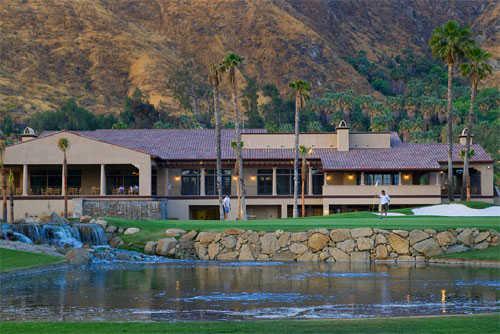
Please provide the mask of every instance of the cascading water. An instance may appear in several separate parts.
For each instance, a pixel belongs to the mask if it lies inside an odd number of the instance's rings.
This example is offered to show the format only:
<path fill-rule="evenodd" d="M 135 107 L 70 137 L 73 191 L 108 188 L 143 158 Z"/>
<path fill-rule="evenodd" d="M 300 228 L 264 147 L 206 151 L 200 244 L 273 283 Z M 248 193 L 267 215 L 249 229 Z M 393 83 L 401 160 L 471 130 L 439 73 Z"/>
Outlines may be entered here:
<path fill-rule="evenodd" d="M 48 244 L 60 247 L 68 247 L 79 248 L 86 244 L 91 246 L 107 244 L 107 238 L 104 230 L 101 225 L 95 224 L 69 223 L 59 224 L 49 223 L 45 224 L 29 223 L 19 223 L 15 224 L 2 224 L 3 238 L 28 243 Z"/>

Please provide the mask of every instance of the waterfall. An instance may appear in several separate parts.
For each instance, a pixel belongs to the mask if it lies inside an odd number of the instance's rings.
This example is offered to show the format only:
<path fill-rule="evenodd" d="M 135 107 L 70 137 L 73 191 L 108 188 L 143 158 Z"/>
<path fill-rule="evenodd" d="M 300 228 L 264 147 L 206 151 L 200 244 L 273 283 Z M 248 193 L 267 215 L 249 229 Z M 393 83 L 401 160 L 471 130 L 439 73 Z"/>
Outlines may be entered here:
<path fill-rule="evenodd" d="M 81 242 L 92 245 L 107 245 L 107 238 L 104 230 L 101 225 L 97 224 L 74 223 L 73 226 L 75 228 L 79 231 L 80 237 Z"/>

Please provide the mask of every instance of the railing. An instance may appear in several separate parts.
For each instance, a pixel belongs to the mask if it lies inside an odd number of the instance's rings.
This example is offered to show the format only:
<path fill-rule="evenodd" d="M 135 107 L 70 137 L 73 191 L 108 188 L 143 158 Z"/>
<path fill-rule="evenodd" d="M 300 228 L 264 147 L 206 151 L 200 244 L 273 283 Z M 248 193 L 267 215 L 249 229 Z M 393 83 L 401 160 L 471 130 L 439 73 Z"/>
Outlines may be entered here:
<path fill-rule="evenodd" d="M 402 185 L 380 186 L 352 185 L 325 185 L 323 188 L 323 195 L 330 196 L 364 196 L 368 197 L 378 195 L 383 189 L 391 196 L 413 196 L 417 197 L 424 196 L 441 196 L 441 189 L 440 185 Z"/>

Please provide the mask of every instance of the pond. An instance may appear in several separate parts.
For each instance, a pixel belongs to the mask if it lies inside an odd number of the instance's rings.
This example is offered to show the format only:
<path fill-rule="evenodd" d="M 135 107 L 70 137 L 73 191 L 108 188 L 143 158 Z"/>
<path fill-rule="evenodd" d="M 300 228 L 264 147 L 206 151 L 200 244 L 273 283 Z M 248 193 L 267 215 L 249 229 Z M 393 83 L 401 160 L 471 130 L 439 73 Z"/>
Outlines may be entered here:
<path fill-rule="evenodd" d="M 87 268 L 64 267 L 52 270 L 42 270 L 15 276 L 3 276 L 0 280 L 0 320 L 118 320 L 122 321 L 149 320 L 153 321 L 204 320 L 346 318 L 385 316 L 432 315 L 496 312 L 500 311 L 500 269 L 417 265 L 396 265 L 341 263 L 306 264 L 302 263 L 231 263 L 191 261 L 172 261 L 165 263 L 148 264 L 136 263 L 94 264 Z"/>

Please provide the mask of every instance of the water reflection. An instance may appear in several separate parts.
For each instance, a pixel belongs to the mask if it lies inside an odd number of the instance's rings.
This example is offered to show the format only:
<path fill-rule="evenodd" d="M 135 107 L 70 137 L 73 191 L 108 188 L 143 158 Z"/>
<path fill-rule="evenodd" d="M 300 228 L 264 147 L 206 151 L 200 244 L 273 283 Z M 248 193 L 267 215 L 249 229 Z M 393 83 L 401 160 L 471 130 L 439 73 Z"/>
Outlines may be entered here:
<path fill-rule="evenodd" d="M 14 279 L 0 278 L 0 320 L 46 319 L 69 320 L 189 320 L 284 318 L 333 318 L 460 313 L 491 312 L 500 310 L 500 270 L 492 268 L 473 269 L 469 268 L 399 265 L 374 265 L 354 263 L 340 263 L 298 264 L 270 263 L 259 265 L 255 263 L 239 264 L 231 263 L 179 262 L 158 264 L 108 264 L 96 265 L 87 270 L 66 269 L 41 273 Z"/>

